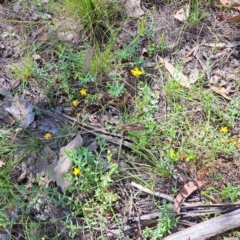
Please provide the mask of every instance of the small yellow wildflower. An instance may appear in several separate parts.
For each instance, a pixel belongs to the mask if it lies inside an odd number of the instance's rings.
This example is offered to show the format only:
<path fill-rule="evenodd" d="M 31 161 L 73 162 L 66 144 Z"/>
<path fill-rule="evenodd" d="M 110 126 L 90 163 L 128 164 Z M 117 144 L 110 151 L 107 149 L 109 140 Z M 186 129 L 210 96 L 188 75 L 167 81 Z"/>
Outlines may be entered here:
<path fill-rule="evenodd" d="M 52 137 L 52 135 L 50 133 L 46 133 L 44 136 L 45 139 L 51 139 Z"/>
<path fill-rule="evenodd" d="M 41 240 L 45 240 L 45 237 L 42 237 Z"/>
<path fill-rule="evenodd" d="M 228 131 L 228 127 L 221 127 L 220 132 L 225 133 L 229 132 Z"/>
<path fill-rule="evenodd" d="M 135 68 L 131 70 L 131 73 L 136 77 L 138 77 L 144 73 L 144 72 L 139 70 L 138 68 Z"/>
<path fill-rule="evenodd" d="M 81 173 L 80 168 L 74 168 L 73 175 L 75 175 L 75 176 L 80 174 Z"/>
<path fill-rule="evenodd" d="M 169 152 L 169 157 L 173 158 L 176 157 L 176 154 L 174 150 L 172 148 Z"/>
<path fill-rule="evenodd" d="M 87 93 L 88 92 L 84 89 L 82 89 L 79 91 L 82 96 L 85 96 Z"/>
<path fill-rule="evenodd" d="M 73 99 L 72 104 L 75 108 L 78 104 L 78 101 L 74 100 Z"/>
<path fill-rule="evenodd" d="M 111 150 L 109 149 L 107 149 L 107 160 L 110 161 L 111 161 L 112 155 Z"/>

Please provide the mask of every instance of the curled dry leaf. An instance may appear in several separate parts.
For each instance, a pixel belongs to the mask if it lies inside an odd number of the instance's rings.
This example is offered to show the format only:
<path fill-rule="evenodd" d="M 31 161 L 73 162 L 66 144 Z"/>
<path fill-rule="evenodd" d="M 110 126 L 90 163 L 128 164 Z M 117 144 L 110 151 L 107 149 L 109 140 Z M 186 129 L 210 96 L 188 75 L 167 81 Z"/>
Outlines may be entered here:
<path fill-rule="evenodd" d="M 144 11 L 142 9 L 140 5 L 140 0 L 127 0 L 125 7 L 126 12 L 129 17 L 138 17 L 144 15 Z"/>
<path fill-rule="evenodd" d="M 187 20 L 189 16 L 190 10 L 190 5 L 188 4 L 186 5 L 175 14 L 174 18 L 180 21 L 181 22 L 183 22 Z"/>
<path fill-rule="evenodd" d="M 181 85 L 185 87 L 190 87 L 191 84 L 195 83 L 198 79 L 198 74 L 199 74 L 197 69 L 194 69 L 191 74 L 189 78 L 182 73 L 183 72 L 176 71 L 176 70 L 172 64 L 171 64 L 166 60 L 158 56 L 159 61 L 163 64 L 174 80 L 178 82 Z"/>
<path fill-rule="evenodd" d="M 225 88 L 226 87 L 215 86 L 211 84 L 210 86 L 211 90 L 218 94 L 222 96 L 226 99 L 229 100 L 233 100 L 228 96 L 227 96 L 230 92 L 232 87 L 230 86 L 229 86 Z"/>
<path fill-rule="evenodd" d="M 239 22 L 240 20 L 240 14 L 238 15 L 237 15 L 233 17 L 227 19 L 227 21 L 234 23 Z"/>
<path fill-rule="evenodd" d="M 55 174 L 56 178 L 57 185 L 61 188 L 63 192 L 67 190 L 67 189 L 71 184 L 72 183 L 67 180 L 66 181 L 64 174 L 70 172 L 72 169 L 73 164 L 72 162 L 66 154 L 65 150 L 72 150 L 76 149 L 81 146 L 82 146 L 83 142 L 81 135 L 77 135 L 69 144 L 64 147 L 63 146 L 60 150 L 60 156 L 57 165 L 54 169 Z"/>
<path fill-rule="evenodd" d="M 0 168 L 6 165 L 5 164 L 4 162 L 0 160 Z"/>
<path fill-rule="evenodd" d="M 191 193 L 200 188 L 203 186 L 203 182 L 194 180 L 185 184 L 181 189 L 177 195 L 175 200 L 174 203 L 174 208 L 179 215 L 181 208 L 181 207 L 184 202 Z"/>
<path fill-rule="evenodd" d="M 35 113 L 32 112 L 34 107 L 32 104 L 22 97 L 18 96 L 15 96 L 12 101 L 5 100 L 5 110 L 11 114 L 13 116 L 15 120 L 19 122 L 19 126 L 23 127 L 27 127 L 34 121 Z"/>

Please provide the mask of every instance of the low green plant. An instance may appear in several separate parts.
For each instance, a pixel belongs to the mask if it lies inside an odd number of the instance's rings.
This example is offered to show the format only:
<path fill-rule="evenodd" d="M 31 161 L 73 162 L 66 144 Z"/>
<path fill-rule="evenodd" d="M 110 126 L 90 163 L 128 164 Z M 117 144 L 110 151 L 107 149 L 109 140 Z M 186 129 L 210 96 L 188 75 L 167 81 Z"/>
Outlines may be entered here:
<path fill-rule="evenodd" d="M 165 200 L 160 208 L 159 206 L 159 221 L 157 225 L 156 229 L 153 230 L 147 227 L 147 228 L 143 230 L 143 236 L 149 238 L 151 239 L 149 240 L 159 240 L 166 236 L 166 235 L 171 233 L 171 231 L 170 230 L 176 226 L 178 222 L 179 218 L 175 218 L 177 217 L 174 215 L 166 202 Z"/>
<path fill-rule="evenodd" d="M 119 97 L 123 95 L 125 91 L 125 89 L 124 85 L 119 83 L 122 80 L 120 74 L 114 72 L 110 72 L 112 73 L 109 73 L 109 77 L 111 78 L 111 82 L 107 82 L 107 86 L 109 87 L 109 95 L 113 96 L 114 97 Z"/>
<path fill-rule="evenodd" d="M 193 27 L 197 26 L 202 19 L 204 19 L 206 10 L 208 7 L 210 3 L 210 1 L 205 1 L 193 0 L 195 1 L 191 1 L 191 6 L 189 16 L 187 20 L 187 24 L 191 27 Z"/>
<path fill-rule="evenodd" d="M 125 91 L 124 85 L 123 84 L 119 84 L 119 82 L 112 82 L 114 83 L 107 82 L 107 86 L 109 87 L 109 95 L 113 96 L 114 97 L 119 97 L 123 95 Z"/>
<path fill-rule="evenodd" d="M 232 183 L 227 183 L 227 184 L 219 193 L 224 201 L 229 201 L 230 199 L 230 202 L 235 202 L 239 200 L 240 196 L 240 186 L 233 187 Z"/>
<path fill-rule="evenodd" d="M 206 189 L 203 191 L 203 195 L 215 202 L 219 202 L 215 199 L 220 199 L 215 197 L 218 196 L 216 195 L 221 196 L 222 200 L 228 202 L 234 202 L 239 201 L 240 193 L 240 186 L 233 186 L 232 183 L 227 183 L 225 187 L 224 188 L 220 190 L 213 187 L 210 187 Z"/>
<path fill-rule="evenodd" d="M 36 63 L 30 55 L 29 53 L 27 56 L 22 59 L 20 63 L 13 65 L 12 70 L 14 78 L 15 77 L 21 81 L 24 85 L 32 78 L 34 77 L 34 72 L 36 67 L 37 67 Z"/>
<path fill-rule="evenodd" d="M 167 49 L 168 45 L 168 42 L 164 39 L 165 37 L 163 32 L 162 35 L 159 37 L 158 42 L 157 44 L 153 42 L 147 45 L 147 49 L 150 56 L 151 56 L 156 53 L 163 54 L 164 50 Z"/>
<path fill-rule="evenodd" d="M 117 59 L 119 59 L 121 61 L 123 61 L 128 60 L 132 58 L 136 52 L 139 42 L 139 36 L 138 36 L 132 40 L 129 44 L 125 45 L 122 49 L 118 49 L 117 53 L 116 51 Z"/>
<path fill-rule="evenodd" d="M 73 174 L 67 174 L 67 178 L 73 183 L 69 189 L 70 196 L 65 196 L 67 199 L 68 205 L 70 205 L 75 215 L 81 215 L 84 219 L 85 222 L 89 225 L 99 225 L 100 223 L 95 223 L 95 217 L 101 218 L 102 215 L 107 211 L 111 211 L 114 203 L 118 198 L 116 194 L 111 191 L 111 188 L 113 180 L 118 174 L 117 165 L 111 161 L 112 154 L 110 150 L 105 148 L 103 144 L 99 144 L 101 145 L 100 152 L 94 154 L 87 149 L 83 147 L 76 150 L 66 152 L 68 156 L 73 162 L 74 169 Z M 105 158 L 103 154 L 107 152 L 105 156 Z"/>
<path fill-rule="evenodd" d="M 78 51 L 63 45 L 59 44 L 55 51 L 55 59 L 45 62 L 40 68 L 39 66 L 34 69 L 34 76 L 40 88 L 42 88 L 45 93 L 45 95 L 50 102 L 54 99 L 61 95 L 65 97 L 69 102 L 80 97 L 79 91 L 83 85 L 91 82 L 95 82 L 96 78 L 95 74 L 90 72 L 86 74 L 82 74 L 82 68 L 84 55 L 84 51 Z"/>

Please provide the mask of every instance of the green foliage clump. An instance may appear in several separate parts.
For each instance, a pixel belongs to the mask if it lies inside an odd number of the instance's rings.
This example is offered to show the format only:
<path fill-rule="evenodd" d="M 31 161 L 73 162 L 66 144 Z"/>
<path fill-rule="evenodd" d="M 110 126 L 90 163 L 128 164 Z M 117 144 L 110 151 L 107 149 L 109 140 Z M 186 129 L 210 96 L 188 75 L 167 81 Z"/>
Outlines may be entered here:
<path fill-rule="evenodd" d="M 110 211 L 114 203 L 119 197 L 114 193 L 110 189 L 112 185 L 113 179 L 118 175 L 117 164 L 111 161 L 112 154 L 110 150 L 105 148 L 101 144 L 101 149 L 99 153 L 94 154 L 87 149 L 83 147 L 76 150 L 68 151 L 67 154 L 68 156 L 73 162 L 74 169 L 73 174 L 67 174 L 67 178 L 73 183 L 69 189 L 70 196 L 72 197 L 68 197 L 69 204 L 73 207 L 75 214 L 79 214 L 83 215 L 87 219 L 94 219 L 95 214 L 102 214 L 106 211 Z M 103 158 L 105 150 L 107 150 L 107 154 Z"/>
<path fill-rule="evenodd" d="M 166 236 L 166 235 L 171 233 L 170 230 L 176 226 L 179 219 L 180 218 L 175 218 L 175 217 L 172 213 L 172 212 L 166 203 L 166 201 L 164 201 L 163 204 L 163 206 L 159 208 L 159 221 L 157 226 L 155 230 L 152 230 L 147 227 L 143 232 L 143 236 L 151 239 L 152 240 L 159 240 Z"/>

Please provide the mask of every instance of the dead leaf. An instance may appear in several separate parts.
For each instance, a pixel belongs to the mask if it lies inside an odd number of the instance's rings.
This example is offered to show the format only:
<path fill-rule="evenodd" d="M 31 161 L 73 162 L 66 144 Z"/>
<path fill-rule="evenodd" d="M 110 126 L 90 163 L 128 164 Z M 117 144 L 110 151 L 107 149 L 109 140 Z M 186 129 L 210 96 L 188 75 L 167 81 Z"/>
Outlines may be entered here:
<path fill-rule="evenodd" d="M 227 88 L 215 86 L 211 84 L 210 86 L 211 90 L 220 95 L 224 97 L 224 98 L 228 100 L 233 100 L 228 96 L 227 95 L 231 90 L 232 87 L 231 86 L 225 87 Z"/>
<path fill-rule="evenodd" d="M 34 121 L 35 113 L 32 112 L 34 107 L 32 104 L 22 97 L 18 96 L 15 96 L 12 101 L 5 100 L 5 110 L 11 114 L 13 116 L 15 120 L 19 122 L 19 126 L 23 127 L 27 127 Z"/>
<path fill-rule="evenodd" d="M 240 0 L 220 0 L 220 1 L 223 5 L 228 6 L 236 7 L 240 6 Z"/>
<path fill-rule="evenodd" d="M 54 169 L 56 167 L 57 161 L 57 154 L 47 145 L 44 149 L 41 155 L 41 159 L 38 162 L 38 164 L 36 170 L 36 175 L 38 180 L 38 184 L 41 186 L 43 186 L 48 187 L 50 182 L 52 182 L 56 180 Z"/>
<path fill-rule="evenodd" d="M 59 32 L 58 35 L 60 39 L 61 37 L 61 40 L 68 42 L 73 40 L 77 38 L 77 34 L 73 31 L 67 31 L 65 32 Z"/>
<path fill-rule="evenodd" d="M 158 57 L 159 61 L 163 64 L 170 74 L 174 80 L 178 82 L 181 85 L 185 87 L 190 87 L 190 83 L 191 84 L 197 81 L 196 74 L 198 74 L 198 73 L 197 69 L 193 75 L 192 75 L 191 79 L 190 79 L 181 72 L 177 71 L 176 70 L 173 65 L 168 62 L 168 61 L 164 59 L 159 56 Z"/>
<path fill-rule="evenodd" d="M 6 96 L 8 93 L 10 88 L 10 84 L 3 78 L 0 78 L 0 95 Z"/>
<path fill-rule="evenodd" d="M 227 19 L 227 21 L 234 23 L 239 22 L 240 20 L 240 14 L 238 15 Z"/>
<path fill-rule="evenodd" d="M 174 18 L 180 21 L 181 22 L 183 22 L 187 20 L 189 16 L 190 10 L 190 5 L 188 4 L 186 5 L 175 14 Z"/>
<path fill-rule="evenodd" d="M 41 35 L 38 39 L 40 41 L 47 41 L 48 39 L 48 35 L 45 33 Z"/>
<path fill-rule="evenodd" d="M 192 84 L 196 82 L 197 81 L 199 76 L 199 72 L 197 68 L 196 68 L 192 70 L 189 76 L 189 84 Z"/>
<path fill-rule="evenodd" d="M 202 187 L 204 183 L 200 181 L 193 180 L 185 184 L 181 189 L 177 195 L 175 200 L 174 203 L 174 207 L 175 211 L 179 214 L 180 213 L 181 207 L 183 203 L 191 193 L 198 189 Z"/>
<path fill-rule="evenodd" d="M 10 116 L 9 115 L 8 121 L 9 119 L 9 125 L 12 126 L 16 123 L 15 119 Z"/>
<path fill-rule="evenodd" d="M 39 54 L 34 54 L 34 56 L 33 54 L 31 58 L 37 62 L 39 62 L 43 61 L 43 60 Z"/>
<path fill-rule="evenodd" d="M 16 80 L 12 80 L 10 81 L 9 79 L 3 78 L 1 76 L 0 81 L 0 95 L 7 96 L 9 91 L 14 89 L 15 88 L 19 85 L 20 81 Z"/>
<path fill-rule="evenodd" d="M 88 71 L 90 66 L 90 62 L 95 51 L 95 46 L 90 47 L 87 51 L 86 51 L 83 62 L 82 69 L 83 74 L 86 74 Z"/>
<path fill-rule="evenodd" d="M 212 85 L 216 87 L 222 87 L 226 85 L 227 83 L 226 81 L 222 80 L 223 79 L 219 76 L 215 74 L 213 74 L 209 80 L 210 85 Z"/>
<path fill-rule="evenodd" d="M 14 12 L 18 13 L 21 8 L 21 4 L 20 6 L 21 2 L 22 1 L 18 1 L 13 4 L 13 8 Z"/>
<path fill-rule="evenodd" d="M 141 8 L 140 4 L 140 0 L 127 0 L 125 7 L 126 12 L 129 17 L 138 17 L 144 15 L 144 11 Z"/>
<path fill-rule="evenodd" d="M 67 180 L 66 181 L 64 174 L 70 172 L 72 169 L 73 164 L 66 154 L 65 150 L 72 150 L 82 146 L 83 142 L 83 140 L 80 134 L 78 134 L 69 144 L 64 147 L 63 146 L 60 150 L 60 156 L 57 165 L 54 169 L 54 173 L 55 171 L 57 185 L 61 188 L 63 192 L 67 190 L 67 189 L 71 184 L 72 183 Z"/>
<path fill-rule="evenodd" d="M 4 162 L 0 160 L 0 168 L 6 165 Z"/>
<path fill-rule="evenodd" d="M 143 48 L 141 52 L 141 55 L 145 57 L 148 57 L 149 55 L 148 50 L 145 48 Z"/>

